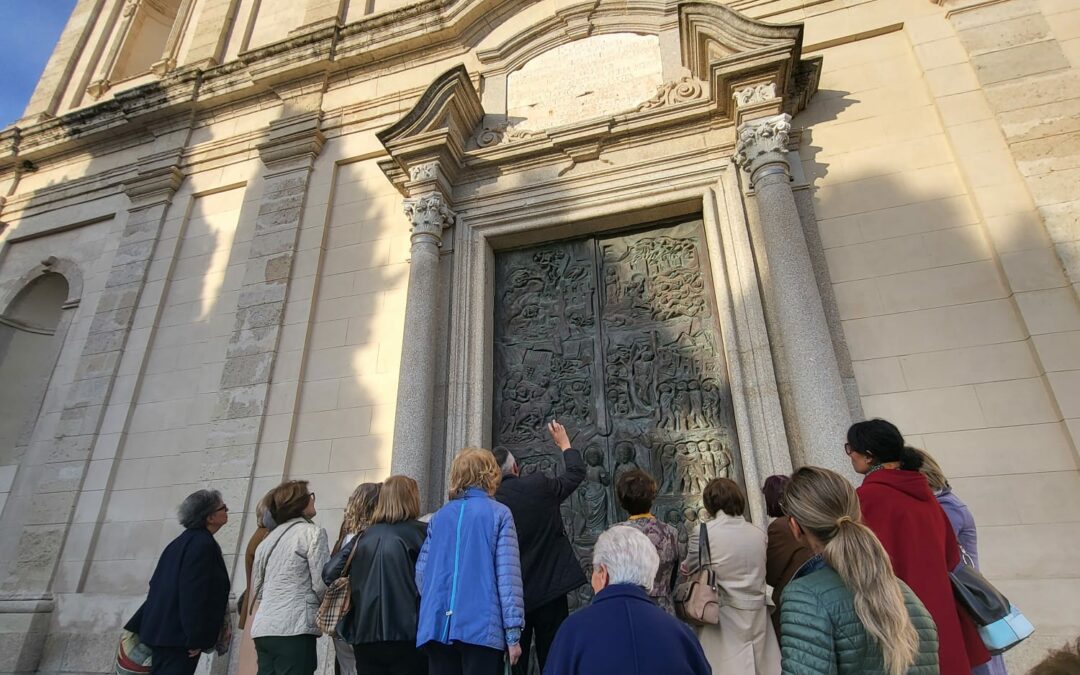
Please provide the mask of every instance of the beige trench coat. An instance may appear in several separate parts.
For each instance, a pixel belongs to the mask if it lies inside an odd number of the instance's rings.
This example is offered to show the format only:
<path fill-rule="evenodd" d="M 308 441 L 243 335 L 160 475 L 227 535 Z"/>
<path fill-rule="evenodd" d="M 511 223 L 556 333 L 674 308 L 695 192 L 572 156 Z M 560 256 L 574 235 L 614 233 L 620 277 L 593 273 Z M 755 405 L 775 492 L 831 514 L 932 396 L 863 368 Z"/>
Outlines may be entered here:
<path fill-rule="evenodd" d="M 770 620 L 765 579 L 767 538 L 764 532 L 741 517 L 732 517 L 722 512 L 706 524 L 712 558 L 704 560 L 715 572 L 722 604 L 719 624 L 695 629 L 714 673 L 776 675 L 781 672 L 779 644 Z M 698 570 L 698 547 L 699 531 L 689 532 L 687 556 L 682 566 L 682 572 L 688 574 Z"/>

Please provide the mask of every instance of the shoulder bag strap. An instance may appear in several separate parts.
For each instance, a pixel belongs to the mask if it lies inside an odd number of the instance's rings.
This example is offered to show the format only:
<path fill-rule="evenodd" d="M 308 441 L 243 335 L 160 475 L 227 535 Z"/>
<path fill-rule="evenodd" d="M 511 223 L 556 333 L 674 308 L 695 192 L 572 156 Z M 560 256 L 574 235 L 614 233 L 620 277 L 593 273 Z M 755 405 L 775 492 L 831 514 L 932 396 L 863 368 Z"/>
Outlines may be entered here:
<path fill-rule="evenodd" d="M 359 540 L 363 533 L 363 531 L 355 535 L 351 542 L 353 546 L 347 558 L 344 566 L 338 578 L 344 578 L 348 576 L 351 565 L 359 544 Z"/>
<path fill-rule="evenodd" d="M 699 569 L 704 569 L 706 564 L 711 564 L 711 550 L 706 523 L 700 523 L 699 531 L 698 560 Z M 707 563 L 702 560 L 707 554 Z"/>

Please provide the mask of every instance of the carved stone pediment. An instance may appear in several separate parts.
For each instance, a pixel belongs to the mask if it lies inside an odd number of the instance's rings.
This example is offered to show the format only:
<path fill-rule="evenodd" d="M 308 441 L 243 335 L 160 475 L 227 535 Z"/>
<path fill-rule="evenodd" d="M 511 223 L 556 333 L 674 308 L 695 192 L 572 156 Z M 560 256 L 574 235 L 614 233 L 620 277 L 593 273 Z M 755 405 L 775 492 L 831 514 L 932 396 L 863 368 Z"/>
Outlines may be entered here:
<path fill-rule="evenodd" d="M 710 2 L 693 2 L 679 5 L 679 21 L 683 63 L 694 76 L 709 82 L 719 110 L 739 122 L 735 108 L 776 98 L 776 109 L 773 113 L 786 112 L 793 114 L 804 108 L 808 98 L 816 90 L 820 71 L 820 57 L 803 62 L 801 55 L 804 28 L 801 24 L 771 24 L 751 19 L 724 5 Z M 753 94 L 745 94 L 748 84 L 756 89 Z M 765 98 L 764 91 L 771 91 L 773 96 Z"/>
<path fill-rule="evenodd" d="M 484 119 L 484 112 L 477 91 L 464 66 L 457 66 L 437 78 L 405 116 L 395 124 L 378 133 L 377 137 L 393 158 L 382 163 L 384 170 L 396 184 L 401 185 L 412 167 L 437 161 L 442 173 L 452 182 L 463 165 L 466 147 L 474 132 Z"/>

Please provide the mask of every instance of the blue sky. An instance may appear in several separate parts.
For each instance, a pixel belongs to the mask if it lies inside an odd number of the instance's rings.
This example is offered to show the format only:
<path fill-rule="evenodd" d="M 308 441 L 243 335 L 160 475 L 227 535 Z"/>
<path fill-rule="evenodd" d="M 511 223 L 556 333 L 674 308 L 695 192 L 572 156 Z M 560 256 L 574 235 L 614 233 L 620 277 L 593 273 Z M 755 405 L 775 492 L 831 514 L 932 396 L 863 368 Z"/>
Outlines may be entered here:
<path fill-rule="evenodd" d="M 20 118 L 49 57 L 77 0 L 0 0 L 0 62 L 3 75 L 0 79 L 0 128 L 6 127 Z"/>

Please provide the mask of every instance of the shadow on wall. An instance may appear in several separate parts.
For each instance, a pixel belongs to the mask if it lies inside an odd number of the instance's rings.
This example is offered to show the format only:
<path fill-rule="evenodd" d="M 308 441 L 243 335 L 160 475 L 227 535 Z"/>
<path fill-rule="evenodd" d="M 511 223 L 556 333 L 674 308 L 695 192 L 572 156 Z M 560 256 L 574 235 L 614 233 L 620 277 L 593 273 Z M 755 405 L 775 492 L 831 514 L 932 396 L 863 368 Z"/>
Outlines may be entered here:
<path fill-rule="evenodd" d="M 971 198 L 944 132 L 927 138 L 901 127 L 886 134 L 865 134 L 875 120 L 841 92 L 821 92 L 794 122 L 804 128 L 800 153 L 813 198 L 821 244 L 866 417 L 885 417 L 900 426 L 910 444 L 927 449 L 938 460 L 977 519 L 982 569 L 1039 627 L 1035 636 L 1005 656 L 1012 670 L 1025 673 L 1044 653 L 1080 632 L 1075 617 L 1066 617 L 1044 591 L 1047 586 L 1072 585 L 1077 561 L 1070 551 L 1049 559 L 1044 551 L 1059 547 L 1047 527 L 1021 517 L 1016 505 L 1022 501 L 1043 514 L 1060 510 L 1051 491 L 1031 494 L 1025 486 L 1050 472 L 1072 473 L 1076 469 L 1059 409 L 1047 392 L 1045 368 L 1038 358 L 997 252 L 1027 249 L 1032 225 L 1023 213 L 989 228 Z M 1053 458 L 1037 463 L 1016 459 L 1017 444 L 1000 439 L 1029 438 L 1031 433 L 1056 440 Z M 1002 473 L 1015 477 L 1013 481 L 1000 481 Z"/>

